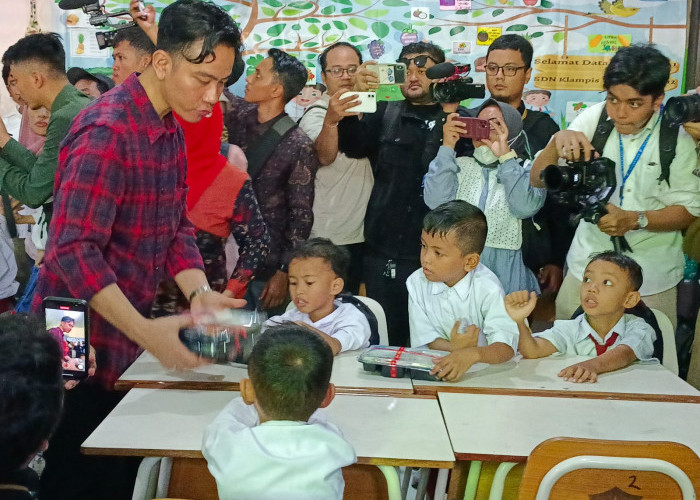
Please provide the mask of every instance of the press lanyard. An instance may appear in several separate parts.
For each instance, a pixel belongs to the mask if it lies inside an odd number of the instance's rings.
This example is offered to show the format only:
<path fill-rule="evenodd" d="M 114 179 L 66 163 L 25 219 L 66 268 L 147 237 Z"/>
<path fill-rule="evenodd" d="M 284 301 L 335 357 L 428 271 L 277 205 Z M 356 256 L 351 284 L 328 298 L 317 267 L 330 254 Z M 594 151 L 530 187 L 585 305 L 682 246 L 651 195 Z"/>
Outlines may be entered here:
<path fill-rule="evenodd" d="M 620 190 L 620 205 L 622 205 L 624 197 L 624 188 L 627 180 L 633 171 L 641 156 L 653 132 L 661 117 L 660 113 L 657 119 L 649 133 L 646 137 L 631 163 L 626 174 L 624 168 L 624 150 L 621 135 L 618 133 L 619 146 L 620 150 L 620 167 L 622 179 Z"/>

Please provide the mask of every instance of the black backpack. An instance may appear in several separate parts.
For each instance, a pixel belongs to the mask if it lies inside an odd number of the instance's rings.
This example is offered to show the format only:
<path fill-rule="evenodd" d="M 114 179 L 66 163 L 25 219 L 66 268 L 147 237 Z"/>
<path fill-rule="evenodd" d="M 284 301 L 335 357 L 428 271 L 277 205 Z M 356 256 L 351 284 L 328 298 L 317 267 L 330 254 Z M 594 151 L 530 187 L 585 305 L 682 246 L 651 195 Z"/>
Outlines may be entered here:
<path fill-rule="evenodd" d="M 369 345 L 379 345 L 379 335 L 378 322 L 376 316 L 366 304 L 356 297 L 348 292 L 343 292 L 336 297 L 343 303 L 348 303 L 353 305 L 363 313 L 367 320 L 370 326 L 370 332 Z"/>
<path fill-rule="evenodd" d="M 640 300 L 635 307 L 625 310 L 625 314 L 632 314 L 642 319 L 653 328 L 656 334 L 656 339 L 653 344 L 654 349 L 653 353 L 653 357 L 659 360 L 659 362 L 663 362 L 664 347 L 662 333 L 653 311 Z M 581 306 L 579 306 L 570 319 L 574 319 L 582 314 L 583 310 Z"/>

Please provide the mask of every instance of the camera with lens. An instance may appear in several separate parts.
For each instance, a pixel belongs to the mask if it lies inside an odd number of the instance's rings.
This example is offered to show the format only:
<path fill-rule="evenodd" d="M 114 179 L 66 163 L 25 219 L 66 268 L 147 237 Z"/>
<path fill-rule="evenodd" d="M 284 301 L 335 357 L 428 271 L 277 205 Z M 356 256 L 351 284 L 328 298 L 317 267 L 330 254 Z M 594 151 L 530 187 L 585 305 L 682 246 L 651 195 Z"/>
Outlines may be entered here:
<path fill-rule="evenodd" d="M 72 10 L 81 8 L 83 12 L 89 15 L 89 22 L 92 26 L 111 27 L 111 31 L 99 32 L 96 33 L 96 38 L 99 48 L 102 49 L 113 46 L 116 35 L 119 30 L 135 26 L 135 22 L 130 22 L 114 25 L 109 22 L 109 18 L 120 16 L 129 15 L 129 11 L 125 10 L 112 13 L 107 13 L 103 6 L 101 5 L 99 0 L 60 0 L 58 7 L 64 10 Z"/>
<path fill-rule="evenodd" d="M 669 127 L 680 127 L 683 123 L 690 122 L 700 122 L 700 94 L 694 94 L 685 96 L 673 97 L 668 100 L 664 108 L 662 119 L 662 123 Z"/>
<path fill-rule="evenodd" d="M 616 180 L 615 163 L 607 158 L 602 157 L 587 161 L 569 162 L 566 166 L 550 165 L 542 171 L 542 180 L 554 200 L 564 205 L 574 213 L 573 221 L 577 222 L 581 219 L 594 224 L 598 223 L 601 217 L 607 213 L 605 206 L 617 184 Z"/>
<path fill-rule="evenodd" d="M 471 77 L 467 76 L 472 67 L 468 64 L 464 65 L 454 65 L 451 63 L 446 62 L 432 66 L 426 70 L 426 77 L 432 80 L 440 79 L 444 80 L 430 85 L 430 94 L 433 101 L 440 103 L 453 103 L 472 98 L 485 98 L 485 86 L 482 84 L 475 84 Z"/>

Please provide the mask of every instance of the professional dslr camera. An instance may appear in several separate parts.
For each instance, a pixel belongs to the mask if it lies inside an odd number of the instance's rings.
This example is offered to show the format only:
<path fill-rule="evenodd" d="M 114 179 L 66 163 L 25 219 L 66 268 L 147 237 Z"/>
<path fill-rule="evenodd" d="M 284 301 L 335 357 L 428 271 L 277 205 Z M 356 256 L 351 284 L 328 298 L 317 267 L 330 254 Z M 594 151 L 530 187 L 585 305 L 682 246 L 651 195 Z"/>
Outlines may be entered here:
<path fill-rule="evenodd" d="M 431 84 L 430 89 L 430 93 L 434 102 L 443 103 L 453 103 L 472 98 L 485 98 L 485 86 L 482 84 L 474 84 L 472 78 L 467 76 L 471 69 L 469 64 L 456 66 L 448 62 L 433 65 L 426 70 L 426 77 L 432 80 L 439 79 L 443 79 L 443 81 Z"/>
<path fill-rule="evenodd" d="M 613 193 L 617 185 L 615 167 L 615 162 L 605 157 L 601 157 L 586 161 L 568 162 L 567 166 L 551 165 L 547 166 L 542 172 L 541 177 L 547 189 L 555 201 L 567 207 L 573 213 L 571 221 L 575 226 L 581 219 L 597 225 L 603 215 L 607 214 L 606 205 Z M 612 241 L 616 251 L 631 251 L 627 241 L 622 237 L 612 237 Z"/>
<path fill-rule="evenodd" d="M 135 22 L 129 22 L 116 25 L 110 23 L 109 19 L 113 17 L 129 15 L 129 11 L 125 10 L 112 13 L 107 13 L 99 0 L 61 0 L 58 7 L 64 10 L 70 10 L 82 8 L 83 12 L 89 15 L 89 21 L 92 26 L 105 26 L 113 29 L 109 31 L 99 32 L 96 33 L 96 39 L 100 49 L 114 46 L 114 38 L 119 30 L 135 26 Z"/>
<path fill-rule="evenodd" d="M 684 123 L 689 122 L 700 122 L 700 94 L 690 95 L 670 98 L 665 105 L 662 120 L 662 126 L 665 125 L 671 128 L 678 127 Z"/>

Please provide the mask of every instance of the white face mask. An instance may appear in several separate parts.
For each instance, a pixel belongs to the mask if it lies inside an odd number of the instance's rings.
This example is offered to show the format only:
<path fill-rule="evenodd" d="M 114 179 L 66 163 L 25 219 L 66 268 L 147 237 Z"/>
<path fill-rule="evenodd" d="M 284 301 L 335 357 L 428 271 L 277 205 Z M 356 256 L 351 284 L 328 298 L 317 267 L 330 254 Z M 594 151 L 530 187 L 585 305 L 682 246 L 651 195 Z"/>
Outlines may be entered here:
<path fill-rule="evenodd" d="M 492 151 L 489 146 L 485 145 L 481 145 L 474 150 L 473 156 L 476 161 L 484 167 L 490 167 L 497 166 L 493 164 L 498 162 L 498 158 Z"/>

